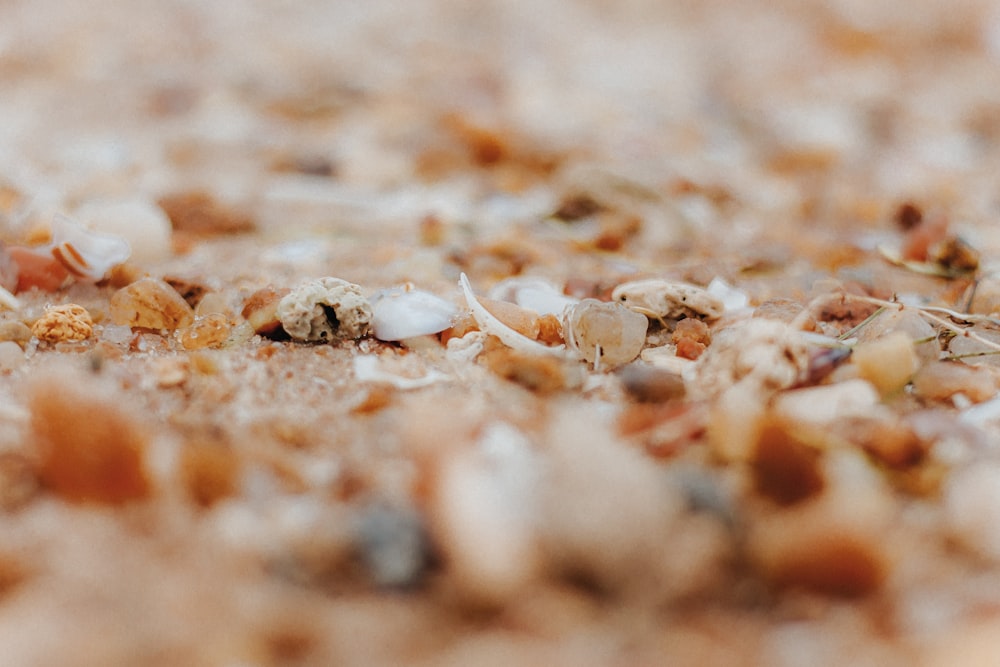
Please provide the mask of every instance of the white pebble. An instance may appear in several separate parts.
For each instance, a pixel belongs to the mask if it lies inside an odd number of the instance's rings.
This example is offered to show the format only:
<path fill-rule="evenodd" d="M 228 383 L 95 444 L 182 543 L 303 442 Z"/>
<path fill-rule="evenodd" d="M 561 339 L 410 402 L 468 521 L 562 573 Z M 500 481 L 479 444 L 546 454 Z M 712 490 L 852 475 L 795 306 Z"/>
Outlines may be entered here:
<path fill-rule="evenodd" d="M 1000 461 L 982 462 L 953 472 L 945 488 L 945 507 L 951 531 L 964 545 L 980 555 L 995 561 L 1000 561 Z"/>
<path fill-rule="evenodd" d="M 371 306 L 363 295 L 359 286 L 337 278 L 325 277 L 299 286 L 279 301 L 277 315 L 285 331 L 296 340 L 314 342 L 326 342 L 361 337 L 368 333 L 372 314 Z"/>
<path fill-rule="evenodd" d="M 132 259 L 140 264 L 161 261 L 170 257 L 172 253 L 172 229 L 169 219 L 161 208 L 151 201 L 143 198 L 134 198 L 121 200 L 102 200 L 90 202 L 80 207 L 76 212 L 77 219 L 88 229 L 120 236 L 128 242 L 132 250 Z"/>

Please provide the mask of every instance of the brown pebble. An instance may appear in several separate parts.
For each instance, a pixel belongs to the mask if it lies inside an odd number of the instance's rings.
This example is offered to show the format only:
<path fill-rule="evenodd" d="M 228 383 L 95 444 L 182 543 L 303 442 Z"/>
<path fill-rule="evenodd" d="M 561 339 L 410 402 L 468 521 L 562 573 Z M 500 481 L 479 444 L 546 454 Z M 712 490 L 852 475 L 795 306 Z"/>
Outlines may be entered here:
<path fill-rule="evenodd" d="M 197 281 L 176 276 L 164 276 L 163 280 L 177 291 L 181 296 L 192 308 L 196 308 L 202 299 L 210 289 L 202 283 Z"/>
<path fill-rule="evenodd" d="M 249 296 L 244 303 L 241 314 L 253 328 L 255 333 L 269 337 L 277 335 L 282 331 L 281 322 L 277 313 L 278 305 L 282 298 L 291 292 L 288 288 L 276 289 L 272 285 L 258 290 Z"/>
<path fill-rule="evenodd" d="M 495 346 L 489 345 L 481 357 L 487 366 L 498 375 L 539 393 L 549 393 L 561 390 L 577 384 L 580 378 L 572 371 L 579 370 L 575 365 L 571 366 L 562 360 L 547 356 L 525 354 L 501 345 Z"/>
<path fill-rule="evenodd" d="M 148 497 L 151 493 L 151 484 L 146 471 L 144 459 L 148 443 L 145 429 L 131 417 L 119 401 L 103 397 L 74 383 L 72 379 L 60 375 L 37 380 L 28 392 L 28 406 L 31 416 L 32 441 L 38 451 L 38 475 L 43 487 L 69 502 L 90 502 L 117 504 Z"/>
<path fill-rule="evenodd" d="M 191 501 L 200 507 L 207 508 L 224 499 L 237 494 L 240 466 L 239 459 L 231 448 L 214 443 L 198 443 L 186 443 L 182 449 L 180 459 L 180 474 L 185 488 Z"/>
<path fill-rule="evenodd" d="M 21 344 L 25 343 L 30 340 L 33 334 L 30 327 L 22 322 L 17 320 L 7 320 L 0 323 L 0 340 L 7 341 L 12 341 Z"/>
<path fill-rule="evenodd" d="M 760 433 L 752 463 L 754 481 L 757 492 L 783 506 L 792 505 L 808 499 L 821 492 L 825 485 L 819 463 L 820 457 L 817 450 L 794 438 L 793 429 L 773 421 L 765 424 Z"/>
<path fill-rule="evenodd" d="M 164 196 L 157 202 L 169 218 L 173 229 L 178 232 L 202 237 L 252 232 L 255 227 L 254 221 L 249 217 L 219 202 L 206 192 L 200 191 L 192 191 Z"/>
<path fill-rule="evenodd" d="M 682 377 L 677 373 L 640 362 L 635 362 L 625 366 L 617 373 L 624 388 L 630 397 L 640 402 L 657 403 L 682 398 L 685 394 L 685 385 Z"/>
<path fill-rule="evenodd" d="M 484 308 L 502 322 L 519 333 L 533 340 L 538 339 L 540 327 L 538 314 L 533 311 L 521 307 L 515 304 L 503 301 L 481 298 L 480 302 Z"/>
<path fill-rule="evenodd" d="M 115 292 L 110 301 L 110 317 L 115 324 L 154 330 L 174 330 L 190 325 L 194 319 L 193 311 L 190 306 L 173 287 L 161 280 L 150 278 L 144 278 Z"/>

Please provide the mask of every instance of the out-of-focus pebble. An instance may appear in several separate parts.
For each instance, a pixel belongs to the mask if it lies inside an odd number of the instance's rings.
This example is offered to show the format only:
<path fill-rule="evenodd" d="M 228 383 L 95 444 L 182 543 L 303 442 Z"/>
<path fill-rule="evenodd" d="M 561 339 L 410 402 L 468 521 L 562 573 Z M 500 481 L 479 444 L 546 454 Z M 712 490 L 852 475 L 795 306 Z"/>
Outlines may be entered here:
<path fill-rule="evenodd" d="M 32 334 L 41 341 L 52 343 L 56 343 L 64 341 L 80 341 L 89 338 L 93 332 L 93 321 L 88 311 L 84 308 L 76 304 L 64 304 L 47 308 L 44 314 L 32 326 Z"/>
<path fill-rule="evenodd" d="M 76 210 L 76 216 L 80 223 L 89 229 L 117 235 L 128 241 L 132 251 L 131 260 L 140 264 L 162 261 L 172 254 L 170 221 L 161 209 L 152 201 L 140 198 L 120 200 L 105 200 L 89 202 Z"/>
<path fill-rule="evenodd" d="M 539 393 L 548 393 L 579 386 L 584 380 L 578 363 L 552 356 L 533 355 L 497 344 L 488 345 L 483 357 L 486 365 L 496 374 Z"/>
<path fill-rule="evenodd" d="M 408 587 L 416 584 L 428 565 L 428 548 L 424 526 L 421 516 L 414 509 L 376 505 L 363 511 L 357 520 L 356 531 L 361 555 L 375 584 L 381 587 L 395 588 Z"/>
<path fill-rule="evenodd" d="M 74 502 L 92 502 L 116 504 L 148 497 L 152 491 L 144 460 L 148 444 L 146 432 L 116 399 L 66 378 L 62 373 L 34 381 L 28 393 L 28 407 L 31 414 L 32 441 L 36 446 L 39 459 L 38 474 L 43 486 L 62 498 Z"/>
<path fill-rule="evenodd" d="M 174 330 L 190 325 L 195 317 L 189 304 L 169 285 L 160 279 L 144 278 L 119 290 L 110 299 L 110 317 L 115 324 L 159 330 Z"/>
<path fill-rule="evenodd" d="M 13 341 L 19 343 L 26 343 L 33 335 L 30 327 L 19 320 L 7 320 L 0 323 L 0 340 L 7 341 Z"/>
<path fill-rule="evenodd" d="M 799 332 L 780 322 L 767 319 L 751 319 L 721 330 L 715 334 L 712 344 L 695 364 L 688 391 L 699 398 L 714 398 L 738 383 L 751 389 L 752 394 L 764 397 L 791 386 L 804 376 L 809 366 L 809 357 L 806 345 Z"/>
<path fill-rule="evenodd" d="M 594 299 L 585 299 L 567 311 L 564 322 L 564 333 L 570 348 L 575 349 L 584 360 L 604 368 L 613 368 L 634 360 L 639 354 L 645 342 L 648 323 L 646 317 L 618 303 L 601 302 Z"/>
<path fill-rule="evenodd" d="M 961 543 L 974 552 L 993 561 L 1000 561 L 1000 461 L 981 461 L 973 465 L 954 471 L 945 484 L 944 501 L 950 531 Z"/>
<path fill-rule="evenodd" d="M 786 391 L 775 397 L 772 407 L 774 414 L 791 422 L 807 423 L 823 426 L 833 424 L 836 420 L 869 415 L 872 414 L 879 402 L 879 395 L 871 383 L 865 380 L 855 379 L 833 384 Z"/>
<path fill-rule="evenodd" d="M 25 364 L 25 354 L 18 343 L 11 341 L 2 341 L 0 344 L 0 371 L 9 372 L 19 369 Z"/>
<path fill-rule="evenodd" d="M 19 277 L 19 267 L 5 247 L 0 243 L 0 287 L 12 293 L 17 289 Z"/>
<path fill-rule="evenodd" d="M 179 338 L 182 346 L 188 350 L 202 349 L 208 347 L 217 347 L 226 341 L 230 334 L 232 327 L 227 317 L 219 313 L 214 313 L 201 317 L 196 317 L 193 323 L 179 332 Z"/>
<path fill-rule="evenodd" d="M 926 363 L 937 359 L 940 351 L 935 328 L 914 310 L 908 308 L 897 311 L 887 311 L 880 314 L 861 329 L 857 335 L 859 343 L 867 343 L 883 339 L 892 333 L 899 332 L 905 333 L 913 342 L 914 351 L 921 363 Z"/>
<path fill-rule="evenodd" d="M 948 400 L 956 394 L 960 393 L 976 404 L 994 397 L 997 391 L 997 383 L 993 374 L 981 367 L 969 366 L 962 363 L 942 361 L 936 361 L 923 366 L 913 378 L 914 392 L 923 398 L 931 400 Z"/>
<path fill-rule="evenodd" d="M 284 330 L 294 339 L 309 342 L 329 342 L 362 337 L 368 333 L 372 316 L 372 310 L 368 299 L 364 297 L 359 286 L 338 278 L 327 277 L 310 281 L 294 289 L 278 302 L 277 315 Z"/>
<path fill-rule="evenodd" d="M 903 331 L 895 331 L 882 338 L 870 342 L 860 343 L 853 349 L 852 360 L 860 376 L 874 385 L 882 395 L 890 395 L 902 389 L 909 381 L 917 369 L 919 361 L 914 350 L 913 339 Z"/>
<path fill-rule="evenodd" d="M 640 362 L 636 362 L 627 365 L 619 370 L 618 375 L 629 396 L 641 402 L 647 402 L 656 403 L 681 398 L 685 395 L 685 387 L 683 379 L 680 374 L 648 364 Z"/>
<path fill-rule="evenodd" d="M 976 284 L 975 291 L 970 307 L 970 312 L 975 314 L 992 315 L 1000 314 L 1000 276 L 996 275 L 991 275 L 983 278 Z"/>

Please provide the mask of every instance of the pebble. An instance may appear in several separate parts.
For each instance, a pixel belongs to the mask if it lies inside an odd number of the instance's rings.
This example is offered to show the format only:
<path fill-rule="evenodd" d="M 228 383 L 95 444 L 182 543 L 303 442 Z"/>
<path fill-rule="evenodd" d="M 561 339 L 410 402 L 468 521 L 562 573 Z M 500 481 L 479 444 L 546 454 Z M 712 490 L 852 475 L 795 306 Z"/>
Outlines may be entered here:
<path fill-rule="evenodd" d="M 217 347 L 226 341 L 230 334 L 232 328 L 228 318 L 220 313 L 213 313 L 208 315 L 197 317 L 191 325 L 179 332 L 179 339 L 183 347 L 188 350 L 195 350 L 210 347 Z"/>
<path fill-rule="evenodd" d="M 19 343 L 26 343 L 33 335 L 30 327 L 19 320 L 7 320 L 0 323 L 0 340 L 5 341 L 13 341 Z"/>
<path fill-rule="evenodd" d="M 683 379 L 680 374 L 642 362 L 635 362 L 625 366 L 618 371 L 619 378 L 629 396 L 640 402 L 656 403 L 683 398 L 686 390 Z"/>
<path fill-rule="evenodd" d="M 39 477 L 43 487 L 68 501 L 119 504 L 148 497 L 153 492 L 144 461 L 148 445 L 146 431 L 121 404 L 117 397 L 108 396 L 61 373 L 36 379 L 28 391 L 28 404 L 32 434 L 31 441 L 37 448 Z"/>
<path fill-rule="evenodd" d="M 48 307 L 45 312 L 32 326 L 31 330 L 33 335 L 41 341 L 51 343 L 56 343 L 66 341 L 81 341 L 91 337 L 93 333 L 93 321 L 88 311 L 84 308 L 76 304 L 65 304 Z"/>
<path fill-rule="evenodd" d="M 600 368 L 613 368 L 634 360 L 639 354 L 645 342 L 648 323 L 646 317 L 620 304 L 603 302 L 593 299 L 585 299 L 567 311 L 564 322 L 564 334 L 570 348 L 576 350 L 582 358 Z"/>
<path fill-rule="evenodd" d="M 923 366 L 913 378 L 914 391 L 920 397 L 932 400 L 947 400 L 960 393 L 974 403 L 980 403 L 993 397 L 997 391 L 997 383 L 992 373 L 981 367 L 971 366 L 959 362 L 937 361 Z"/>
<path fill-rule="evenodd" d="M 368 299 L 363 296 L 360 286 L 338 278 L 325 277 L 302 284 L 278 301 L 277 315 L 283 329 L 294 339 L 306 342 L 331 342 L 339 340 L 360 338 L 368 333 L 372 317 L 372 309 Z"/>
<path fill-rule="evenodd" d="M 7 372 L 14 371 L 22 367 L 26 363 L 25 354 L 18 343 L 11 341 L 2 341 L 0 344 L 0 371 Z"/>
<path fill-rule="evenodd" d="M 281 322 L 278 317 L 277 310 L 279 301 L 291 291 L 286 288 L 279 289 L 269 286 L 256 291 L 247 298 L 241 313 L 256 334 L 264 336 L 269 336 L 278 333 L 281 328 Z"/>
<path fill-rule="evenodd" d="M 900 391 L 906 385 L 917 370 L 919 361 L 915 351 L 913 341 L 909 335 L 902 331 L 895 331 L 882 338 L 870 342 L 860 343 L 854 347 L 851 360 L 857 369 L 859 376 L 873 384 L 884 397 Z"/>
<path fill-rule="evenodd" d="M 174 330 L 192 325 L 194 318 L 193 310 L 177 291 L 164 281 L 153 278 L 144 278 L 119 290 L 110 299 L 110 316 L 114 324 L 158 330 Z"/>

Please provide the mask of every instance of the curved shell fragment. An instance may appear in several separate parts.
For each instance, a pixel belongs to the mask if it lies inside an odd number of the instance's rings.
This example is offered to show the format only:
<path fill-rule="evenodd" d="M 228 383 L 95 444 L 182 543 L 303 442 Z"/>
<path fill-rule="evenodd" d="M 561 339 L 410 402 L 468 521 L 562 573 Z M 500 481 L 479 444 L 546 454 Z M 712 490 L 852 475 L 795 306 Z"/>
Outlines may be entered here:
<path fill-rule="evenodd" d="M 550 347 L 528 338 L 509 327 L 489 312 L 479 301 L 474 294 L 470 282 L 463 272 L 460 277 L 460 286 L 472 315 L 480 329 L 485 333 L 496 337 L 509 347 L 528 354 L 541 354 L 566 357 L 565 347 L 561 346 Z"/>
<path fill-rule="evenodd" d="M 125 262 L 131 254 L 131 248 L 127 240 L 117 235 L 89 230 L 66 216 L 59 215 L 53 220 L 52 227 L 53 240 L 51 247 L 51 255 L 63 265 L 70 274 L 79 280 L 96 282 L 102 279 L 110 269 Z"/>

